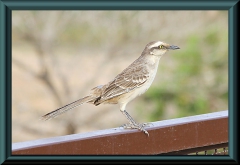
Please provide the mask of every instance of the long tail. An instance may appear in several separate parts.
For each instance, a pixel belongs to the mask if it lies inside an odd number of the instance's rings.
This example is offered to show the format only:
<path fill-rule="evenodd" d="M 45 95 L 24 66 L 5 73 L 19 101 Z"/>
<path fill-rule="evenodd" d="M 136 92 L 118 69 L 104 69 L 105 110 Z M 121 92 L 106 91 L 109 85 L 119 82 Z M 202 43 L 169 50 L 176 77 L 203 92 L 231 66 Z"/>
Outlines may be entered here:
<path fill-rule="evenodd" d="M 78 106 L 79 106 L 84 103 L 88 102 L 94 99 L 94 98 L 90 96 L 86 96 L 86 97 L 80 99 L 76 101 L 66 105 L 53 111 L 48 113 L 41 117 L 42 120 L 48 120 L 57 116 L 70 110 L 77 107 Z"/>

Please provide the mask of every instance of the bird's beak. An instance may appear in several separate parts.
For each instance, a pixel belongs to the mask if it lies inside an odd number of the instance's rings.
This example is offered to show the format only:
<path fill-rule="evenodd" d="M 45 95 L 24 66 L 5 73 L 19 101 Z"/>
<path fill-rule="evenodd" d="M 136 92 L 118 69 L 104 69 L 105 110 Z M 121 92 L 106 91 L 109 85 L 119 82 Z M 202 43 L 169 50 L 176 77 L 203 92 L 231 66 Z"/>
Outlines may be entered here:
<path fill-rule="evenodd" d="M 179 47 L 174 45 L 171 45 L 167 48 L 173 50 L 177 49 L 181 49 Z"/>

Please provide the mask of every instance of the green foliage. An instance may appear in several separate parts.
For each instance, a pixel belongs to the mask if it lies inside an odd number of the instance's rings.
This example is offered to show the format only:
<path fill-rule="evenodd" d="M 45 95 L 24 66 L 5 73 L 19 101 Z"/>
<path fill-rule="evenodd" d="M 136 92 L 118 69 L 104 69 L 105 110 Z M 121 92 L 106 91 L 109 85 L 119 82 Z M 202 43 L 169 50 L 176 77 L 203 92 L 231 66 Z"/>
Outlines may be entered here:
<path fill-rule="evenodd" d="M 191 76 L 193 76 L 200 73 L 202 59 L 201 54 L 201 49 L 199 46 L 200 38 L 199 40 L 198 36 L 192 35 L 194 36 L 190 36 L 187 41 L 187 46 L 181 51 L 179 51 L 177 56 L 175 56 L 177 61 L 182 61 L 178 63 L 177 70 L 180 74 L 176 74 L 183 78 Z M 183 79 L 182 79 L 183 81 L 185 80 Z"/>
<path fill-rule="evenodd" d="M 213 46 L 216 45 L 219 41 L 218 34 L 216 30 L 214 29 L 212 29 L 208 31 L 206 37 L 205 35 L 204 41 L 208 44 Z"/>

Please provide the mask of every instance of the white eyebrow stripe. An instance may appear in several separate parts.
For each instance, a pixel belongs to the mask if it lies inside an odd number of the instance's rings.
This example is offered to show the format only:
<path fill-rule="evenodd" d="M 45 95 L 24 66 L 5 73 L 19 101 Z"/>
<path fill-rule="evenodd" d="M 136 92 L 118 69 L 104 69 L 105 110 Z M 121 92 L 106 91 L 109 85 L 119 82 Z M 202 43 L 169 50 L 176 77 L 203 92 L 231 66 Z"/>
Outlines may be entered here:
<path fill-rule="evenodd" d="M 163 43 L 160 41 L 157 42 L 149 47 L 150 48 L 156 47 L 160 45 L 161 44 Z"/>

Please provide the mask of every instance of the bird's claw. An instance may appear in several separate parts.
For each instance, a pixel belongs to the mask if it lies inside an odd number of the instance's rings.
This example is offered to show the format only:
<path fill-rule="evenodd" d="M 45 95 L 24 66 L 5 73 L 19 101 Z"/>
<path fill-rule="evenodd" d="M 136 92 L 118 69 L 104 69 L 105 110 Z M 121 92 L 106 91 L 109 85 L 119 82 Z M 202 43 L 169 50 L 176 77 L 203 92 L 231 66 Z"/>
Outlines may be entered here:
<path fill-rule="evenodd" d="M 129 124 L 125 124 L 120 127 L 123 127 L 125 129 L 138 129 L 142 131 L 148 136 L 149 136 L 149 133 L 143 128 L 146 126 L 148 126 L 152 123 L 144 123 L 140 124 L 136 123 L 127 123 Z"/>

